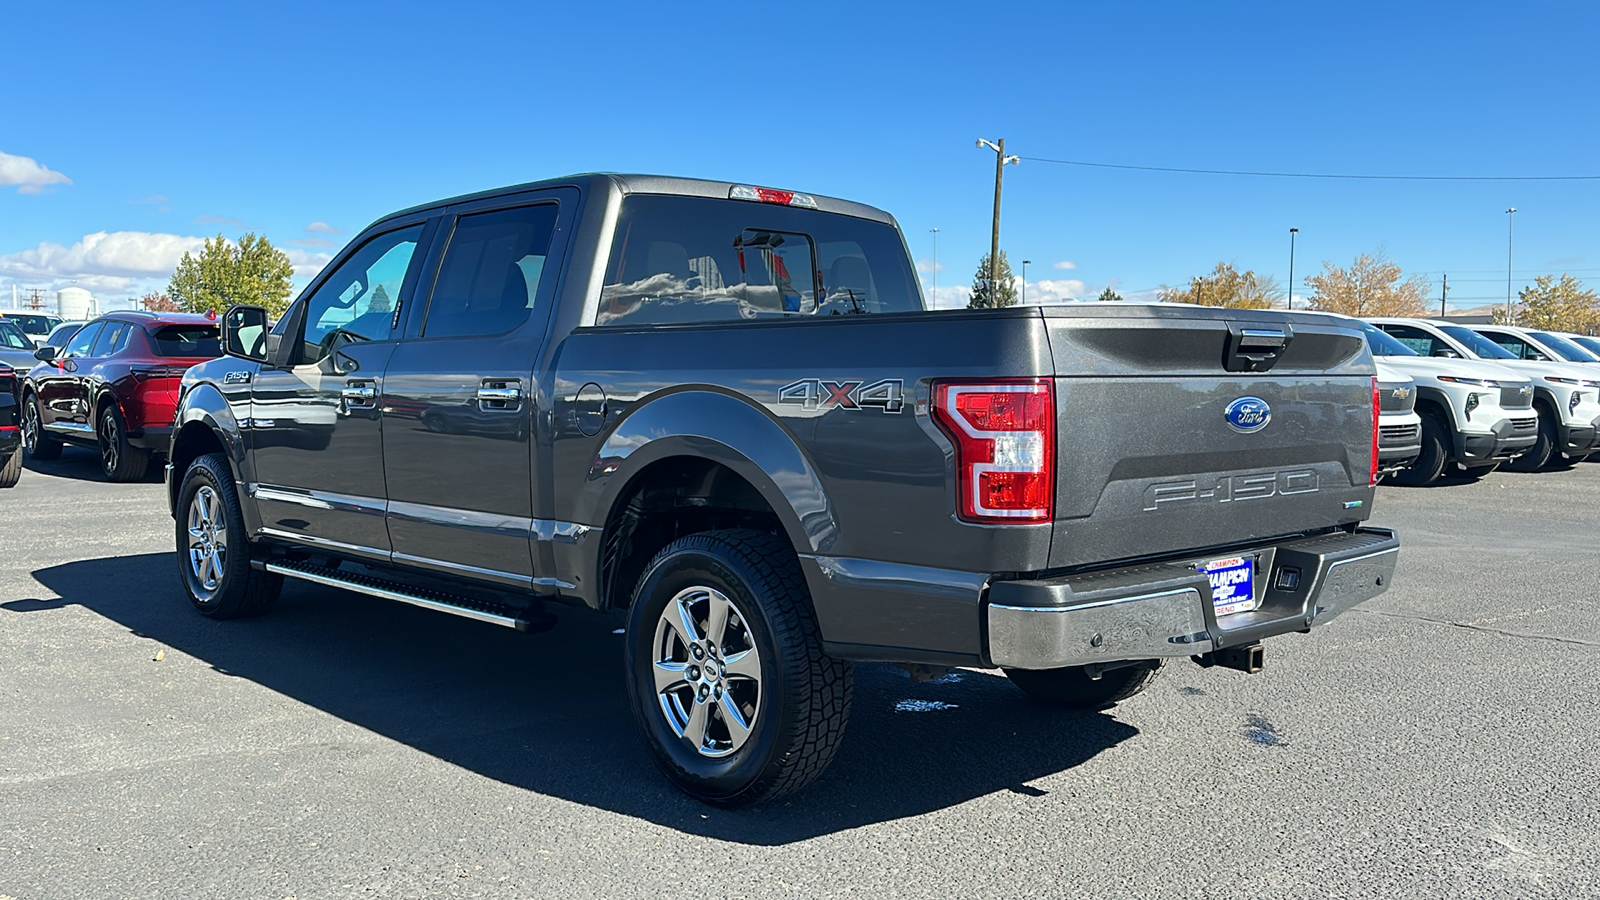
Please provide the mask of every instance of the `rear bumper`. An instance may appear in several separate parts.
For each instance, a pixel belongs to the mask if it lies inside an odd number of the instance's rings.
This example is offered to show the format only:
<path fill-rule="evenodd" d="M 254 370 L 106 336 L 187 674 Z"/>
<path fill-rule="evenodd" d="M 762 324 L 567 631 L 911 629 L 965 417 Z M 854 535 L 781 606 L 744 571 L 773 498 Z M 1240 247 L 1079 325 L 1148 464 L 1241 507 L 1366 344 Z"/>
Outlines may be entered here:
<path fill-rule="evenodd" d="M 169 426 L 146 426 L 142 428 L 130 428 L 127 435 L 128 443 L 133 446 L 149 450 L 164 455 L 169 451 L 173 428 Z"/>
<path fill-rule="evenodd" d="M 1192 656 L 1252 643 L 1274 635 L 1307 630 L 1388 589 L 1400 547 L 1394 531 L 1365 527 L 1357 531 L 1293 540 L 1248 551 L 1258 555 L 1260 608 L 1219 618 L 1214 614 L 1209 579 L 1190 562 L 1141 566 L 1050 579 L 992 583 L 988 591 L 986 661 L 998 666 L 1031 669 L 1051 669 L 1141 659 Z M 1295 586 L 1288 589 L 1289 572 L 1295 572 Z"/>

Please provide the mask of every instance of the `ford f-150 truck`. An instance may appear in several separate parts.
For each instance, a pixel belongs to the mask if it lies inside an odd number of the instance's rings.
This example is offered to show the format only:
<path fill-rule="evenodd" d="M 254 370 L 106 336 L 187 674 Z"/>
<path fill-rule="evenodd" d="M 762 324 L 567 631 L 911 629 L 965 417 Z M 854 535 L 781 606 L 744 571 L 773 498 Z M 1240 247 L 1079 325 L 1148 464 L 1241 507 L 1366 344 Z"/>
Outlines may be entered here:
<path fill-rule="evenodd" d="M 329 264 L 270 330 L 260 307 L 234 307 L 223 318 L 225 355 L 185 373 L 167 472 L 182 585 L 201 614 L 224 619 L 264 612 L 287 578 L 331 585 L 529 631 L 549 628 L 558 602 L 625 614 L 623 669 L 638 729 L 665 775 L 696 798 L 731 807 L 765 800 L 810 783 L 834 756 L 851 706 L 853 661 L 894 661 L 923 674 L 944 666 L 998 667 L 1033 698 L 1068 707 L 1101 707 L 1139 692 L 1168 658 L 1256 672 L 1265 638 L 1308 630 L 1388 588 L 1399 547 L 1393 532 L 1367 527 L 1377 474 L 1377 392 L 1371 355 L 1359 330 L 1326 317 L 1255 311 L 1100 303 L 987 311 L 927 311 L 903 238 L 890 215 L 862 204 L 744 185 L 646 176 L 586 175 L 498 190 L 403 210 L 370 226 Z"/>

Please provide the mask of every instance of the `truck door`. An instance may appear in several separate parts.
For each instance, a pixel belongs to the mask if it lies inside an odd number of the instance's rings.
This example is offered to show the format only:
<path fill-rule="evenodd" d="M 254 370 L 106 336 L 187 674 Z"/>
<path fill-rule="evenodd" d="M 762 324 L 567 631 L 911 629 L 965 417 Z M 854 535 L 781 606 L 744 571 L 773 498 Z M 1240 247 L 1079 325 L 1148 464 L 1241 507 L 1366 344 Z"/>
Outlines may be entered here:
<path fill-rule="evenodd" d="M 249 442 L 257 482 L 249 488 L 256 501 L 264 531 L 276 537 L 387 562 L 390 548 L 384 517 L 385 496 L 379 406 L 384 371 L 395 345 L 394 326 L 415 288 L 423 254 L 416 252 L 425 235 L 425 222 L 419 221 L 375 235 L 349 252 L 301 298 L 282 324 L 281 340 L 294 344 L 292 364 L 285 368 L 262 367 L 253 380 Z"/>
<path fill-rule="evenodd" d="M 430 296 L 423 295 L 389 364 L 383 394 L 383 443 L 388 492 L 388 527 L 396 562 L 526 588 L 534 585 L 532 472 L 538 390 L 534 365 L 546 337 L 569 221 L 576 207 L 576 189 L 557 189 L 512 197 L 453 209 L 440 234 L 448 234 Z"/>

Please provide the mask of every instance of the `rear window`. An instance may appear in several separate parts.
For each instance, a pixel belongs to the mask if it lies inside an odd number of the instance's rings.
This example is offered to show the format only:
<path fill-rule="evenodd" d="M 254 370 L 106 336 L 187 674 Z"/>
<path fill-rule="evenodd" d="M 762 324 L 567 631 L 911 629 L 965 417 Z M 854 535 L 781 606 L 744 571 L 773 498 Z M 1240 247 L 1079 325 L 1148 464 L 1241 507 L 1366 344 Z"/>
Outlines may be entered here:
<path fill-rule="evenodd" d="M 893 226 L 854 217 L 759 203 L 658 195 L 632 195 L 623 202 L 596 325 L 633 325 L 773 319 L 790 317 L 919 311 L 924 308 L 901 237 Z"/>
<path fill-rule="evenodd" d="M 198 324 L 162 325 L 150 338 L 156 355 L 164 357 L 210 359 L 221 355 L 218 326 L 213 325 Z"/>

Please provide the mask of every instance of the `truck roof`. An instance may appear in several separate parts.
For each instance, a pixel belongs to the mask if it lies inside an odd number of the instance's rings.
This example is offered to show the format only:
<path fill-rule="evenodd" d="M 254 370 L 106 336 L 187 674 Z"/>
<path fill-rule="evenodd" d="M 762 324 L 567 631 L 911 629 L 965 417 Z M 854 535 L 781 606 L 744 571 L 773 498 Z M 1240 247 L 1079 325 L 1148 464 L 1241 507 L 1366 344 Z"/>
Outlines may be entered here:
<path fill-rule="evenodd" d="M 401 216 L 443 208 L 456 204 L 482 199 L 556 187 L 570 186 L 593 190 L 615 189 L 621 193 L 659 194 L 728 199 L 732 188 L 742 183 L 646 174 L 584 173 L 545 180 L 495 188 L 421 204 L 383 216 L 373 224 Z M 818 210 L 896 225 L 895 220 L 888 212 L 865 204 L 801 191 L 814 199 Z"/>

